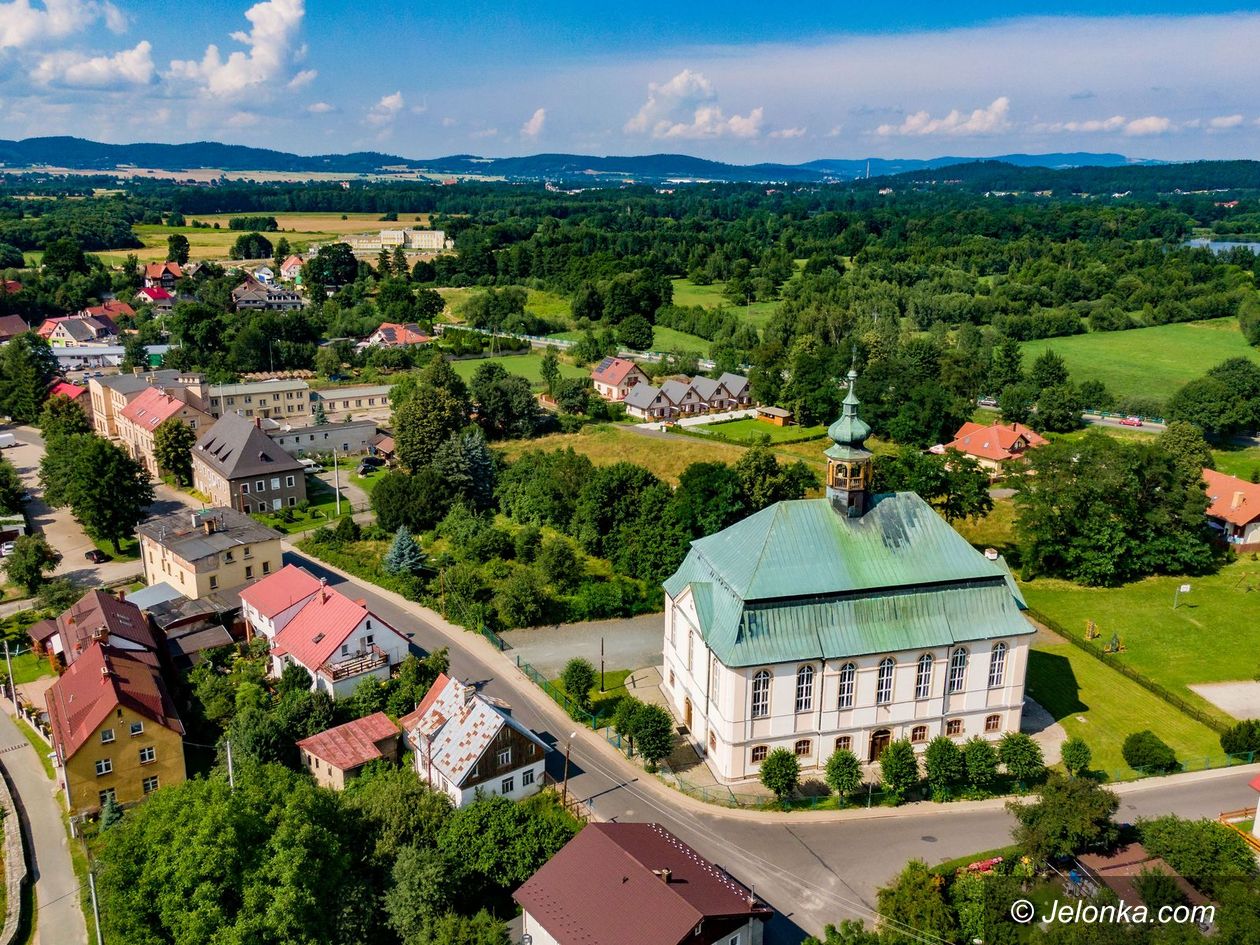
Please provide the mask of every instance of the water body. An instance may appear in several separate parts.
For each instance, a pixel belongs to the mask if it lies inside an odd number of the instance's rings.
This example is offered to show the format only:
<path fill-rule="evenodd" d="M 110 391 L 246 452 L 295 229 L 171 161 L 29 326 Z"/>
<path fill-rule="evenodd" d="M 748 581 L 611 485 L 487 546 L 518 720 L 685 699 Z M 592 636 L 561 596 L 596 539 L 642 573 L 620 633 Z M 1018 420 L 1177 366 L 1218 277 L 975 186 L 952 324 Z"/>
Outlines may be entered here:
<path fill-rule="evenodd" d="M 1221 241 L 1199 238 L 1187 240 L 1185 245 L 1196 248 L 1207 248 L 1215 254 L 1225 253 L 1235 248 L 1245 248 L 1260 256 L 1260 242 L 1241 242 Z"/>

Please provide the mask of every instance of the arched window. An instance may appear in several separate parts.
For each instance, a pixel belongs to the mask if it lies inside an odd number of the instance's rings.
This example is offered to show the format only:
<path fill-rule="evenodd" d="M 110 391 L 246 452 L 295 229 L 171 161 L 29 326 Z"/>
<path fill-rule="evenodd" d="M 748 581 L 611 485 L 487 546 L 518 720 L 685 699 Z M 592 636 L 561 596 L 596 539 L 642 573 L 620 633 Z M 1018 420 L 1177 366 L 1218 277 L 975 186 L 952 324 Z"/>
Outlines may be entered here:
<path fill-rule="evenodd" d="M 879 664 L 878 669 L 876 695 L 876 705 L 883 705 L 892 702 L 893 686 L 893 677 L 895 665 L 895 660 L 891 657 L 885 657 Z"/>
<path fill-rule="evenodd" d="M 797 757 L 806 757 L 812 755 L 812 741 L 809 739 L 802 739 L 796 741 L 794 745 L 794 752 Z"/>
<path fill-rule="evenodd" d="M 950 660 L 947 691 L 953 693 L 962 691 L 965 684 L 968 652 L 965 648 L 959 647 L 953 651 Z"/>
<path fill-rule="evenodd" d="M 926 699 L 930 696 L 933 659 L 931 654 L 924 653 L 918 660 L 916 676 L 915 699 Z"/>
<path fill-rule="evenodd" d="M 1001 719 L 1000 715 L 994 714 L 986 717 L 985 724 L 985 732 L 990 733 L 999 731 L 1001 727 Z"/>
<path fill-rule="evenodd" d="M 688 634 L 687 665 L 688 672 L 691 672 L 693 668 L 694 648 L 694 632 L 689 629 Z"/>
<path fill-rule="evenodd" d="M 946 726 L 946 735 L 951 736 L 956 736 L 962 734 L 962 721 L 958 719 L 952 719 L 947 721 Z"/>
<path fill-rule="evenodd" d="M 717 749 L 717 742 L 715 732 L 710 731 L 708 738 L 709 750 L 714 753 Z"/>
<path fill-rule="evenodd" d="M 756 718 L 766 717 L 769 713 L 769 701 L 771 677 L 768 670 L 760 670 L 755 675 L 753 679 L 751 717 Z"/>
<path fill-rule="evenodd" d="M 852 708 L 854 700 L 856 668 L 854 663 L 850 662 L 844 664 L 841 668 L 839 676 L 839 688 L 838 709 Z"/>
<path fill-rule="evenodd" d="M 716 703 L 719 699 L 720 695 L 719 683 L 720 679 L 720 675 L 718 671 L 719 663 L 715 655 L 711 660 L 710 667 L 710 700 Z"/>
<path fill-rule="evenodd" d="M 926 742 L 928 729 L 926 725 L 918 725 L 913 728 L 911 734 L 911 742 L 916 743 Z"/>
<path fill-rule="evenodd" d="M 1006 643 L 1000 642 L 992 646 L 988 680 L 988 688 L 997 688 L 1003 686 L 1007 647 Z"/>
<path fill-rule="evenodd" d="M 753 746 L 751 753 L 751 759 L 752 763 L 759 763 L 765 760 L 768 753 L 768 746 L 763 745 Z"/>
<path fill-rule="evenodd" d="M 811 711 L 814 685 L 814 666 L 807 664 L 798 669 L 796 680 L 795 703 L 795 709 L 796 713 Z"/>
<path fill-rule="evenodd" d="M 835 750 L 851 750 L 852 744 L 852 740 L 851 736 L 840 736 L 835 739 Z"/>

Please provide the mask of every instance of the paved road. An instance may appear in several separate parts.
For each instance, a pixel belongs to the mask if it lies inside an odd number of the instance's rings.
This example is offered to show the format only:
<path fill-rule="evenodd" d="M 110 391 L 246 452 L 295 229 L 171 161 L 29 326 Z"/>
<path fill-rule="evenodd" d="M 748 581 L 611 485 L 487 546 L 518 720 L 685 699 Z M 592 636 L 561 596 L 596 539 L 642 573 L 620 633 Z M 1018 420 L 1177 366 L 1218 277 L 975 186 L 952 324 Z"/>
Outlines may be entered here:
<path fill-rule="evenodd" d="M 7 711 L 0 711 L 0 753 L 16 791 L 15 803 L 25 811 L 30 830 L 27 840 L 32 866 L 37 906 L 37 941 L 43 945 L 86 945 L 87 933 L 78 893 L 79 884 L 71 863 L 68 837 L 55 784 L 47 779 L 35 751 L 17 728 Z"/>
<path fill-rule="evenodd" d="M 832 813 L 782 815 L 720 809 L 682 796 L 629 763 L 598 734 L 580 728 L 573 737 L 570 791 L 589 802 L 599 819 L 659 822 L 750 886 L 780 912 L 769 940 L 774 944 L 798 942 L 804 933 L 820 934 L 824 925 L 850 916 L 872 920 L 876 889 L 915 856 L 934 863 L 1009 843 L 1011 823 L 1001 800 L 941 807 L 928 804 L 839 815 Z M 352 584 L 351 596 L 365 598 L 371 607 L 425 650 L 448 645 L 453 674 L 479 683 L 484 690 L 513 704 L 515 716 L 561 748 L 577 727 L 513 666 L 511 651 L 501 655 L 480 637 L 450 626 L 435 614 L 383 590 L 350 579 L 290 549 L 286 559 L 328 579 L 331 584 Z M 1194 775 L 1122 786 L 1122 817 L 1171 812 L 1191 816 L 1209 816 L 1255 803 L 1246 782 L 1260 770 L 1260 766 L 1202 778 Z M 555 751 L 549 759 L 549 772 L 562 778 L 563 752 Z"/>

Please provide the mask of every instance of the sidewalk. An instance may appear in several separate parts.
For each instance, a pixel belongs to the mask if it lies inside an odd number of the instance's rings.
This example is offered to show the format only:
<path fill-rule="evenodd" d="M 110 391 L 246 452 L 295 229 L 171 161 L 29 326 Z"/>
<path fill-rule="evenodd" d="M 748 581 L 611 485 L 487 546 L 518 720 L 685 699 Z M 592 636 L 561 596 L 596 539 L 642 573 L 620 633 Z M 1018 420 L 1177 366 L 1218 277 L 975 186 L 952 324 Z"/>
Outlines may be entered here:
<path fill-rule="evenodd" d="M 47 779 L 34 749 L 19 730 L 10 715 L 11 703 L 0 698 L 0 756 L 13 784 L 15 802 L 28 826 L 27 842 L 37 906 L 36 942 L 46 945 L 87 945 L 87 931 L 78 893 L 79 883 L 74 871 L 69 850 L 70 842 L 56 785 Z"/>

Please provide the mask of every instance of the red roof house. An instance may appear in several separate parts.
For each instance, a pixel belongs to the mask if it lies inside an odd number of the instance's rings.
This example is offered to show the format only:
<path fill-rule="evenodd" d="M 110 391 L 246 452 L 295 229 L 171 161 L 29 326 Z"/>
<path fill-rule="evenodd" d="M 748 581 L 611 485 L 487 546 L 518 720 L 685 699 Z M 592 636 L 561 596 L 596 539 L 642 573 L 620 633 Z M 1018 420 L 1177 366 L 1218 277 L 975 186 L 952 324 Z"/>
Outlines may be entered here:
<path fill-rule="evenodd" d="M 596 366 L 591 375 L 596 391 L 603 399 L 613 402 L 621 402 L 635 385 L 649 383 L 649 379 L 635 362 L 617 357 L 606 357 Z"/>
<path fill-rule="evenodd" d="M 762 941 L 762 926 L 774 913 L 746 887 L 659 825 L 651 823 L 590 823 L 512 895 L 523 909 L 523 932 L 536 940 L 566 945 L 725 945 L 730 942 L 750 943 Z"/>
<path fill-rule="evenodd" d="M 6 343 L 13 338 L 30 330 L 26 321 L 19 315 L 0 316 L 0 344 Z"/>
<path fill-rule="evenodd" d="M 61 380 L 54 383 L 49 391 L 49 397 L 63 396 L 74 402 L 86 406 L 87 400 L 83 397 L 87 392 L 86 388 Z"/>
<path fill-rule="evenodd" d="M 179 264 L 171 261 L 160 263 L 150 263 L 145 265 L 143 276 L 145 288 L 161 287 L 167 289 L 173 288 L 176 281 L 182 278 L 184 274 Z"/>
<path fill-rule="evenodd" d="M 241 591 L 242 613 L 246 620 L 248 635 L 260 634 L 271 640 L 323 586 L 323 582 L 302 568 L 289 564 Z"/>
<path fill-rule="evenodd" d="M 105 301 L 100 305 L 88 307 L 76 313 L 80 317 L 94 317 L 106 319 L 112 324 L 114 318 L 126 316 L 130 317 L 136 314 L 131 305 L 115 299 Z"/>
<path fill-rule="evenodd" d="M 54 619 L 43 620 L 31 626 L 28 631 L 37 649 L 59 658 L 60 665 L 71 666 L 95 642 L 103 642 L 120 651 L 129 651 L 131 655 L 155 663 L 158 645 L 147 619 L 137 606 L 103 590 L 93 590 L 84 595 L 80 600 Z"/>
<path fill-rule="evenodd" d="M 134 299 L 141 304 L 148 304 L 162 307 L 172 305 L 175 298 L 170 291 L 160 286 L 142 288 L 137 293 Z"/>
<path fill-rule="evenodd" d="M 22 284 L 17 280 L 0 280 L 0 295 L 16 294 L 22 291 Z"/>
<path fill-rule="evenodd" d="M 433 337 L 421 331 L 417 323 L 400 324 L 396 323 L 383 323 L 363 342 L 363 346 L 398 347 L 429 343 L 433 341 Z"/>
<path fill-rule="evenodd" d="M 1248 551 L 1260 548 L 1260 485 L 1210 469 L 1203 469 L 1203 475 L 1210 504 L 1206 512 L 1210 524 L 1219 529 L 1226 540 L 1239 550 Z"/>
<path fill-rule="evenodd" d="M 386 760 L 396 764 L 400 756 L 400 729 L 381 711 L 321 732 L 297 742 L 301 760 L 320 785 L 339 790 L 368 763 L 378 760 Z"/>
<path fill-rule="evenodd" d="M 1005 461 L 1021 457 L 1026 450 L 1046 445 L 1049 441 L 1023 424 L 1015 423 L 1008 424 L 1000 423 L 986 426 L 968 421 L 959 429 L 953 441 L 945 445 L 946 450 L 953 449 L 977 459 L 985 467 L 998 470 Z"/>

